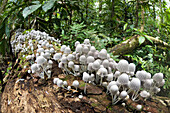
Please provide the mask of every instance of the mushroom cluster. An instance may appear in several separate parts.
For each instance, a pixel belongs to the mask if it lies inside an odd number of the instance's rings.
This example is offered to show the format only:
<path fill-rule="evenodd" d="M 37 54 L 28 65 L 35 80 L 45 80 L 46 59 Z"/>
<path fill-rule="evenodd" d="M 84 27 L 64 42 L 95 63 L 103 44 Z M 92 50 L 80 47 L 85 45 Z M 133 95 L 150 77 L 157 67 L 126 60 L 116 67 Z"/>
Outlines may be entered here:
<path fill-rule="evenodd" d="M 106 93 L 112 97 L 112 104 L 116 104 L 117 102 L 131 98 L 133 101 L 137 101 L 138 95 L 146 99 L 152 96 L 160 91 L 160 87 L 164 85 L 165 81 L 162 73 L 157 73 L 152 76 L 149 72 L 143 71 L 145 70 L 136 71 L 136 66 L 134 63 L 130 63 L 126 60 L 123 59 L 118 62 L 116 62 L 111 58 L 106 49 L 98 50 L 90 44 L 90 40 L 86 38 L 82 44 L 78 41 L 75 42 L 75 51 L 71 51 L 70 47 L 65 45 L 61 45 L 59 53 L 56 50 L 56 46 L 60 46 L 60 41 L 55 39 L 56 38 L 50 36 L 44 32 L 32 30 L 31 32 L 27 31 L 24 33 L 18 33 L 15 38 L 11 43 L 14 54 L 20 51 L 24 54 L 23 57 L 27 59 L 28 62 L 30 62 L 31 66 L 28 71 L 29 74 L 33 73 L 43 79 L 46 77 L 51 78 L 51 70 L 53 62 L 55 61 L 58 63 L 58 67 L 62 69 L 65 75 L 71 75 L 82 78 L 85 83 L 84 94 L 87 94 L 87 86 L 86 88 L 87 83 L 91 83 L 94 85 L 99 85 L 103 86 L 107 89 Z M 64 81 L 58 78 L 54 78 L 53 83 L 62 88 L 69 90 L 71 89 L 71 86 L 68 86 L 67 81 Z M 72 86 L 77 90 L 79 86 L 79 81 L 74 79 Z M 23 67 L 26 68 L 26 66 Z"/>
<path fill-rule="evenodd" d="M 52 59 L 53 54 L 56 52 L 54 46 L 60 45 L 60 40 L 53 38 L 55 37 L 50 37 L 49 35 L 44 32 L 37 31 L 33 30 L 29 31 L 31 32 L 27 31 L 25 33 L 17 32 L 17 33 L 14 40 L 12 41 L 11 42 L 13 52 L 16 53 L 20 51 L 24 54 L 23 57 L 27 59 L 27 60 L 31 65 L 31 67 L 29 71 L 28 69 L 28 73 L 36 73 L 34 74 L 44 79 L 44 75 L 47 75 L 49 79 L 50 77 L 51 79 L 51 70 L 53 62 Z M 26 43 L 27 42 L 29 43 Z"/>
<path fill-rule="evenodd" d="M 71 74 L 75 76 L 80 76 L 85 83 L 84 93 L 86 94 L 86 84 L 88 83 L 92 83 L 95 85 L 101 85 L 106 87 L 107 89 L 107 94 L 110 94 L 112 97 L 112 104 L 115 104 L 121 100 L 125 100 L 131 97 L 132 101 L 138 101 L 135 99 L 137 99 L 139 95 L 144 98 L 147 98 L 159 92 L 160 88 L 159 87 L 164 85 L 165 81 L 163 78 L 163 74 L 161 73 L 156 73 L 151 79 L 151 74 L 143 70 L 139 71 L 136 72 L 136 66 L 134 63 L 130 63 L 126 60 L 122 59 L 117 63 L 112 59 L 105 49 L 99 50 L 101 51 L 96 50 L 96 48 L 90 44 L 90 40 L 86 38 L 82 44 L 78 41 L 75 42 L 75 51 L 71 51 L 70 47 L 65 45 L 62 45 L 59 53 L 55 53 L 53 57 L 54 60 L 58 62 L 58 67 L 62 68 L 64 70 L 64 74 L 67 74 L 65 75 Z"/>

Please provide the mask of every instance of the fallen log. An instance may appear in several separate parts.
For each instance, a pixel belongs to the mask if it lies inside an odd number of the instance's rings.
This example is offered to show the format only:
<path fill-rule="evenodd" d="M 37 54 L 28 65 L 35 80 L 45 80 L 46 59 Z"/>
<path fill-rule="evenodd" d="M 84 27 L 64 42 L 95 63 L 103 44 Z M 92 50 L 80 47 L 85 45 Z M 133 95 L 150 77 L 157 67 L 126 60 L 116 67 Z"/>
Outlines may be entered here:
<path fill-rule="evenodd" d="M 146 36 L 146 35 L 144 36 L 148 38 L 154 43 L 151 43 L 147 38 L 144 43 L 145 44 L 140 45 L 139 43 L 139 39 L 140 35 L 137 35 L 133 36 L 127 40 L 119 44 L 114 46 L 111 50 L 111 51 L 113 54 L 114 55 L 124 55 L 124 54 L 132 52 L 133 50 L 143 45 L 149 44 L 161 46 L 159 47 L 167 47 L 165 48 L 170 49 L 170 45 L 167 43 L 161 40 L 155 38 L 151 36 Z"/>

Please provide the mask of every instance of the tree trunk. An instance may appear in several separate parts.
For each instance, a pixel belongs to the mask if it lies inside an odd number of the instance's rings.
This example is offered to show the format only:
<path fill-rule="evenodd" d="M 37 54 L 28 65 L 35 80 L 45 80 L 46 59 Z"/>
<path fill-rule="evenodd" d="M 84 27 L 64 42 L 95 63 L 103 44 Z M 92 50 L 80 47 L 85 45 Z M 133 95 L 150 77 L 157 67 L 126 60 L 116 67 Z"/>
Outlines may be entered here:
<path fill-rule="evenodd" d="M 113 22 L 114 12 L 114 8 L 115 0 L 112 0 L 112 4 L 111 13 L 111 27 L 113 27 Z"/>
<path fill-rule="evenodd" d="M 136 7 L 136 19 L 135 28 L 139 27 L 138 26 L 138 21 L 139 17 L 138 17 L 139 5 L 139 0 L 137 0 Z"/>

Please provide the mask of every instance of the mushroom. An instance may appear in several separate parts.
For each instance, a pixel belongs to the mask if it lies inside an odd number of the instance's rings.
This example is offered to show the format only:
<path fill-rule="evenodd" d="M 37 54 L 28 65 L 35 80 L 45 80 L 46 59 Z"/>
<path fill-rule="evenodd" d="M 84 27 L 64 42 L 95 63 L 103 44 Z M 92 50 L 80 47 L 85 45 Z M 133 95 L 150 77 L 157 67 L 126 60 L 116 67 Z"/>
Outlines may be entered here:
<path fill-rule="evenodd" d="M 76 89 L 77 92 L 77 88 L 79 87 L 79 82 L 76 80 L 74 80 L 72 84 Z"/>
<path fill-rule="evenodd" d="M 88 73 L 84 72 L 83 75 L 82 79 L 85 83 L 84 93 L 86 94 L 86 85 L 89 80 L 90 77 Z"/>

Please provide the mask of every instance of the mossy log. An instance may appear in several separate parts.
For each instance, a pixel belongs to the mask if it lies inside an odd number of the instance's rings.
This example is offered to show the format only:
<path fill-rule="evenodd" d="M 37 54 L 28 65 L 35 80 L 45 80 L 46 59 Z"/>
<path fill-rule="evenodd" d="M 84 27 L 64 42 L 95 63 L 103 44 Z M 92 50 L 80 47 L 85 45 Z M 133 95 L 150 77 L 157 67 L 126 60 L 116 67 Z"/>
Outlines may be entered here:
<path fill-rule="evenodd" d="M 121 55 L 132 52 L 133 50 L 139 47 L 140 47 L 139 43 L 139 39 L 140 35 L 136 35 L 134 36 L 133 36 L 127 40 L 119 44 L 114 46 L 111 50 L 111 53 L 112 51 L 114 55 Z M 153 43 L 152 43 L 147 39 L 144 40 L 146 41 L 140 46 L 144 45 L 149 44 L 153 44 L 158 45 L 158 46 L 163 48 L 166 47 L 168 49 L 170 49 L 170 45 L 168 43 L 164 42 L 163 41 L 150 36 L 144 36 L 150 39 Z"/>

